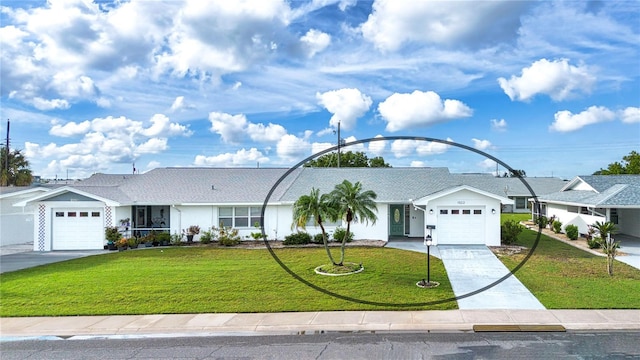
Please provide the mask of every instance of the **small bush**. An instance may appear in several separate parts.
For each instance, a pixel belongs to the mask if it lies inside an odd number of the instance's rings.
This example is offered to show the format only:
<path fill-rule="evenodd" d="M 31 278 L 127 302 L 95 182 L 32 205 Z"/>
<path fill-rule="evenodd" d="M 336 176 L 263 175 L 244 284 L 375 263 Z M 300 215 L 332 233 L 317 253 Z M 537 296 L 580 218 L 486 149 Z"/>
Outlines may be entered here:
<path fill-rule="evenodd" d="M 171 234 L 170 234 L 167 232 L 162 232 L 160 233 L 154 233 L 154 234 L 150 236 L 154 239 L 153 242 L 165 243 L 169 243 L 171 239 Z M 148 233 L 151 234 L 152 234 L 152 232 Z"/>
<path fill-rule="evenodd" d="M 122 235 L 120 233 L 117 226 L 111 226 L 109 227 L 105 227 L 105 238 L 108 242 L 109 243 L 113 244 L 120 240 Z"/>
<path fill-rule="evenodd" d="M 219 244 L 225 246 L 235 246 L 240 242 L 240 238 L 238 229 L 236 229 L 229 227 L 222 226 L 219 228 L 213 228 L 213 231 L 217 232 L 218 236 Z"/>
<path fill-rule="evenodd" d="M 516 241 L 519 234 L 523 231 L 524 227 L 515 220 L 506 220 L 501 226 L 501 240 L 502 244 L 507 245 L 512 244 Z"/>
<path fill-rule="evenodd" d="M 593 237 L 593 238 L 587 240 L 587 243 L 590 249 L 599 249 L 601 246 L 601 238 L 597 237 Z"/>
<path fill-rule="evenodd" d="M 339 227 L 334 230 L 333 237 L 333 239 L 336 241 L 342 242 L 344 238 L 346 233 L 346 229 L 341 227 Z M 354 236 L 353 232 L 350 231 L 346 241 L 348 243 L 352 241 Z"/>
<path fill-rule="evenodd" d="M 315 234 L 312 240 L 313 243 L 318 244 L 324 244 L 323 234 L 321 233 L 317 233 L 319 234 Z"/>
<path fill-rule="evenodd" d="M 203 244 L 207 244 L 212 243 L 210 242 L 214 240 L 214 233 L 210 230 L 206 230 L 201 233 L 199 241 Z"/>
<path fill-rule="evenodd" d="M 579 230 L 577 226 L 575 225 L 570 224 L 565 227 L 565 231 L 567 236 L 570 240 L 575 240 L 578 238 L 579 234 Z"/>
<path fill-rule="evenodd" d="M 177 233 L 177 232 L 171 235 L 170 236 L 170 241 L 172 245 L 178 246 L 182 244 L 183 235 Z"/>
<path fill-rule="evenodd" d="M 547 227 L 548 223 L 548 218 L 544 216 L 539 216 L 536 220 L 536 224 L 540 227 L 544 228 Z"/>
<path fill-rule="evenodd" d="M 560 220 L 554 220 L 552 224 L 553 232 L 556 233 L 561 233 L 562 227 L 562 222 L 558 221 Z"/>
<path fill-rule="evenodd" d="M 308 244 L 312 241 L 311 235 L 305 232 L 298 232 L 285 236 L 283 243 L 285 245 L 303 245 Z"/>

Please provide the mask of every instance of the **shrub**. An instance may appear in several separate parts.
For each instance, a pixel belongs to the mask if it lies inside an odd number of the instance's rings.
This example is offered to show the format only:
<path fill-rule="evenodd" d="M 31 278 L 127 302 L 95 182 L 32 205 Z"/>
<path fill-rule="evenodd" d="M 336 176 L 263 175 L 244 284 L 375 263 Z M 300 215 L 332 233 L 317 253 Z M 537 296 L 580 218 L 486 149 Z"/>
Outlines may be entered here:
<path fill-rule="evenodd" d="M 108 226 L 110 227 L 105 227 L 105 238 L 109 244 L 115 244 L 117 241 L 121 239 L 121 235 L 119 231 L 118 232 L 118 227 L 114 226 Z"/>
<path fill-rule="evenodd" d="M 283 243 L 283 245 L 300 245 L 309 244 L 311 241 L 311 237 L 308 233 L 304 232 L 298 232 L 285 236 Z"/>
<path fill-rule="evenodd" d="M 577 239 L 579 234 L 579 230 L 577 226 L 572 224 L 570 224 L 565 227 L 565 231 L 567 236 L 570 240 L 575 240 Z"/>
<path fill-rule="evenodd" d="M 514 243 L 517 239 L 518 235 L 523 231 L 524 227 L 515 220 L 506 220 L 501 226 L 501 240 L 502 244 L 508 245 Z"/>
<path fill-rule="evenodd" d="M 199 240 L 202 244 L 209 244 L 213 240 L 215 236 L 213 231 L 209 230 L 206 230 L 202 232 L 202 233 Z"/>
<path fill-rule="evenodd" d="M 182 240 L 183 236 L 180 234 L 176 233 L 170 235 L 170 241 L 172 245 L 176 245 L 177 246 L 182 244 Z"/>
<path fill-rule="evenodd" d="M 346 233 L 346 229 L 341 227 L 339 227 L 334 230 L 333 237 L 334 241 L 339 241 L 341 242 L 344 238 Z M 353 232 L 350 231 L 348 236 L 346 240 L 346 242 L 350 242 L 352 241 L 354 236 Z"/>
<path fill-rule="evenodd" d="M 169 243 L 171 239 L 171 235 L 167 232 L 163 232 L 157 233 L 150 232 L 148 236 L 152 236 L 150 237 L 154 238 L 153 242 L 164 243 Z"/>
<path fill-rule="evenodd" d="M 562 229 L 562 222 L 561 222 L 558 220 L 554 220 L 552 224 L 552 226 L 554 233 L 560 233 Z"/>
<path fill-rule="evenodd" d="M 227 246 L 233 246 L 237 245 L 240 241 L 239 230 L 229 227 L 222 226 L 219 228 L 212 228 L 213 232 L 217 232 L 217 236 L 220 245 Z"/>
<path fill-rule="evenodd" d="M 324 244 L 323 236 L 322 233 L 317 233 L 319 234 L 315 234 L 312 240 L 313 243 L 318 244 Z"/>
<path fill-rule="evenodd" d="M 601 246 L 601 238 L 597 237 L 593 237 L 593 238 L 587 240 L 587 243 L 590 249 L 599 249 Z"/>
<path fill-rule="evenodd" d="M 547 217 L 543 216 L 539 216 L 536 220 L 536 224 L 540 227 L 544 228 L 547 227 L 548 223 L 548 221 Z"/>

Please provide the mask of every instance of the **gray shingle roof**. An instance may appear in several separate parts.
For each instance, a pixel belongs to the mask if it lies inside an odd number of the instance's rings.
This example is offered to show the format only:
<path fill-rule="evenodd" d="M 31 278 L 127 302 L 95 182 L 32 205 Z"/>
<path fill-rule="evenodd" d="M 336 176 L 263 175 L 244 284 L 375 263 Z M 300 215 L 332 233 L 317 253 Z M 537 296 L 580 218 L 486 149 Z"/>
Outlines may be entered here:
<path fill-rule="evenodd" d="M 613 207 L 640 206 L 640 175 L 591 175 L 579 177 L 597 191 L 579 190 L 566 190 L 542 196 L 538 198 L 543 201 L 570 203 L 582 204 L 587 206 L 596 207 Z"/>
<path fill-rule="evenodd" d="M 159 168 L 143 174 L 95 174 L 91 178 L 75 183 L 72 187 L 84 192 L 119 202 L 123 205 L 140 204 L 223 204 L 262 203 L 276 182 L 291 170 L 282 168 Z M 310 192 L 311 188 L 318 188 L 323 193 L 331 191 L 335 185 L 346 179 L 352 182 L 360 181 L 364 188 L 376 191 L 378 202 L 398 202 L 405 203 L 410 199 L 417 199 L 452 187 L 466 185 L 501 196 L 505 196 L 505 187 L 509 196 L 530 196 L 529 192 L 518 178 L 497 178 L 490 175 L 466 174 L 450 174 L 447 168 L 300 168 L 290 172 L 275 189 L 269 202 L 293 202 L 301 196 Z M 565 184 L 558 178 L 526 178 L 527 182 L 533 187 L 537 195 L 548 190 L 557 191 Z"/>

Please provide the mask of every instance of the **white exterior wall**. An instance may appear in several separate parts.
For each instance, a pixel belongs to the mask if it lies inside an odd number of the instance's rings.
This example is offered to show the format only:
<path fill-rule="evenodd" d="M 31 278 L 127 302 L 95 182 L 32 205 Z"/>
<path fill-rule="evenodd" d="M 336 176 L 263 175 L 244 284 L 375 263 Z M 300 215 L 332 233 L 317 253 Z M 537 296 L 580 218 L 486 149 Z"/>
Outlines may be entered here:
<path fill-rule="evenodd" d="M 421 210 L 417 210 L 412 206 L 410 206 L 410 231 L 408 235 L 410 237 L 417 237 L 424 238 L 425 234 L 425 212 Z M 388 220 L 388 215 L 387 218 Z"/>
<path fill-rule="evenodd" d="M 388 211 L 388 204 L 378 203 L 377 206 L 378 211 L 376 212 L 377 218 L 375 225 L 373 225 L 370 221 L 367 226 L 367 222 L 362 223 L 358 222 L 359 223 L 352 222 L 350 231 L 354 233 L 354 240 L 379 240 L 388 241 L 388 222 L 389 218 Z M 346 223 L 344 223 L 342 227 L 346 228 Z"/>
<path fill-rule="evenodd" d="M 500 214 L 501 204 L 499 200 L 492 198 L 465 189 L 430 201 L 426 206 L 426 219 L 425 225 L 435 225 L 436 227 L 431 233 L 433 239 L 434 245 L 438 245 L 438 206 L 445 207 L 460 206 L 458 207 L 471 206 L 484 207 L 483 211 L 486 220 L 484 232 L 486 246 L 500 246 Z M 492 214 L 492 209 L 496 210 L 496 214 Z M 433 214 L 429 214 L 429 210 L 433 210 Z"/>
<path fill-rule="evenodd" d="M 618 209 L 618 226 L 619 232 L 625 234 L 640 237 L 640 209 Z"/>
<path fill-rule="evenodd" d="M 563 229 L 570 224 L 578 226 L 579 232 L 581 234 L 586 234 L 588 231 L 588 226 L 593 224 L 597 221 L 601 222 L 606 221 L 605 217 L 596 216 L 576 213 L 570 212 L 567 211 L 567 205 L 551 204 L 547 204 L 547 218 L 554 216 L 563 224 L 562 227 Z"/>
<path fill-rule="evenodd" d="M 103 227 L 111 225 L 115 222 L 112 217 L 114 209 L 105 207 L 104 203 L 97 201 L 52 201 L 50 202 L 41 202 L 37 204 L 34 216 L 35 221 L 33 225 L 34 239 L 34 251 L 52 251 L 52 231 L 53 215 L 52 210 L 59 208 L 72 208 L 80 210 L 90 208 L 102 208 Z M 104 231 L 101 231 L 100 235 L 103 239 L 103 243 L 106 244 L 104 237 Z"/>
<path fill-rule="evenodd" d="M 0 246 L 28 243 L 34 241 L 34 218 L 35 206 L 18 207 L 14 207 L 13 204 L 34 196 L 34 192 L 12 196 L 8 196 L 2 199 L 0 203 Z"/>

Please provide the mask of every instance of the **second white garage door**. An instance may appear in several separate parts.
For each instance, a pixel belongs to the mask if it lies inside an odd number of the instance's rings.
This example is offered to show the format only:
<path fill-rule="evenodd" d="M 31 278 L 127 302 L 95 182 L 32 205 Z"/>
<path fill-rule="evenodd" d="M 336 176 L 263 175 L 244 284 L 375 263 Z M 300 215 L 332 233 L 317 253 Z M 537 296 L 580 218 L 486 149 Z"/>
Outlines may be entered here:
<path fill-rule="evenodd" d="M 437 237 L 438 244 L 485 244 L 485 230 L 486 220 L 485 207 L 438 207 L 437 233 Z"/>
<path fill-rule="evenodd" d="M 103 209 L 59 209 L 52 209 L 53 220 L 52 223 L 53 228 L 52 235 L 52 250 L 90 250 L 103 248 L 104 229 L 103 214 Z"/>

